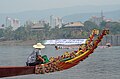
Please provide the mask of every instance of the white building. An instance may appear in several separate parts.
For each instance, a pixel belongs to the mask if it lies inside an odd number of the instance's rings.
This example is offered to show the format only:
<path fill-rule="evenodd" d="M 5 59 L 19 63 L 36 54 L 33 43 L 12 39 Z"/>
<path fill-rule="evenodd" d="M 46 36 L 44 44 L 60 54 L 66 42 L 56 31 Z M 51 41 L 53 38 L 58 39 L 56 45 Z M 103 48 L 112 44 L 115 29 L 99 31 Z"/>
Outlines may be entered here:
<path fill-rule="evenodd" d="M 14 19 L 11 21 L 11 25 L 13 28 L 13 30 L 15 30 L 20 27 L 20 21 L 18 19 Z"/>
<path fill-rule="evenodd" d="M 56 17 L 52 15 L 50 17 L 50 24 L 51 28 L 55 28 L 56 27 L 61 28 L 62 26 L 62 19 L 60 17 Z"/>
<path fill-rule="evenodd" d="M 11 26 L 13 27 L 13 30 L 15 30 L 20 27 L 20 23 L 19 19 L 13 19 L 9 17 L 6 17 L 6 27 Z"/>

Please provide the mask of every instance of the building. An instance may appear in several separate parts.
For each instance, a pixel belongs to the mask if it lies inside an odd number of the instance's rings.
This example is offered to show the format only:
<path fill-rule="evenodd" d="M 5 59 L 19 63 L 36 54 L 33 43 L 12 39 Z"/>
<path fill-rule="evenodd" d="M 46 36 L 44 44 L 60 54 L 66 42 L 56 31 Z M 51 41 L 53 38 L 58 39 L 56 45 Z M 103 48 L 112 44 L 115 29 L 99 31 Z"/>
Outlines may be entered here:
<path fill-rule="evenodd" d="M 103 11 L 101 11 L 101 16 L 100 17 L 94 16 L 93 16 L 89 19 L 90 21 L 96 23 L 94 24 L 100 25 L 100 23 L 104 21 Z"/>
<path fill-rule="evenodd" d="M 66 24 L 62 27 L 67 28 L 80 28 L 84 26 L 84 24 L 80 22 L 71 22 Z"/>
<path fill-rule="evenodd" d="M 98 25 L 101 25 L 99 24 L 103 21 L 103 17 L 92 16 L 89 20 L 92 22 L 93 22 Z"/>
<path fill-rule="evenodd" d="M 112 20 L 112 19 L 100 17 L 94 16 L 89 19 L 92 23 L 93 22 L 99 26 L 101 22 L 105 21 L 106 22 L 111 22 Z"/>
<path fill-rule="evenodd" d="M 104 17 L 103 12 L 102 10 L 101 12 L 101 16 L 100 17 L 94 16 L 93 16 L 89 19 L 92 23 L 93 22 L 99 26 L 101 22 L 105 21 L 106 22 L 111 22 L 113 20 L 109 18 L 109 19 Z"/>
<path fill-rule="evenodd" d="M 79 37 L 82 33 L 84 25 L 83 23 L 79 22 L 71 22 L 66 24 L 62 27 L 69 31 L 69 34 L 75 37 L 75 38 L 79 38 Z"/>
<path fill-rule="evenodd" d="M 18 19 L 14 19 L 11 21 L 11 25 L 13 28 L 13 30 L 15 30 L 20 27 L 20 21 Z"/>
<path fill-rule="evenodd" d="M 31 27 L 32 30 L 42 30 L 45 26 L 45 24 L 49 24 L 45 21 L 42 20 L 38 21 L 26 21 L 26 25 Z"/>
<path fill-rule="evenodd" d="M 56 17 L 52 15 L 50 17 L 50 24 L 51 28 L 55 28 L 56 27 L 61 28 L 62 26 L 62 19 L 60 17 Z"/>
<path fill-rule="evenodd" d="M 9 17 L 6 17 L 6 26 L 5 27 L 11 26 L 12 28 L 13 26 L 13 30 L 15 30 L 20 27 L 20 23 L 19 19 L 13 19 Z"/>

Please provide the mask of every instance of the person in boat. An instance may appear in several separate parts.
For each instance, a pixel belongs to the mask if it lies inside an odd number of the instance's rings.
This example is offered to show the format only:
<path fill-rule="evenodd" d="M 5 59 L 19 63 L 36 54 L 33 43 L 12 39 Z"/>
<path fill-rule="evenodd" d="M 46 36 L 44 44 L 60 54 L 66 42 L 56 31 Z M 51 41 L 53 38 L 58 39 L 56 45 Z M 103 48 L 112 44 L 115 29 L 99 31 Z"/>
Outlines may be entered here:
<path fill-rule="evenodd" d="M 34 66 L 40 64 L 41 64 L 45 61 L 44 60 L 41 56 L 41 49 L 45 48 L 45 46 L 40 43 L 35 44 L 37 45 L 33 45 L 34 50 L 33 51 L 28 57 L 27 60 L 26 65 L 29 66 Z"/>
<path fill-rule="evenodd" d="M 58 50 L 59 49 L 56 42 L 55 43 L 55 49 Z"/>
<path fill-rule="evenodd" d="M 58 46 L 56 45 L 55 44 L 55 49 L 58 50 Z"/>
<path fill-rule="evenodd" d="M 111 43 L 109 42 L 107 43 L 106 44 L 107 47 L 111 47 Z"/>

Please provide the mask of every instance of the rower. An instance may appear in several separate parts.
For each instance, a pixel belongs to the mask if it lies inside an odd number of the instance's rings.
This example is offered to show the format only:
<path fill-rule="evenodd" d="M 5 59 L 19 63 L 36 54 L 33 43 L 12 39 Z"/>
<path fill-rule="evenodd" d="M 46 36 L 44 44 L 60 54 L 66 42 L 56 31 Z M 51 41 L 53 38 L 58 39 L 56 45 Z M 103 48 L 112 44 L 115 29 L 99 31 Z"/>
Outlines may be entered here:
<path fill-rule="evenodd" d="M 31 53 L 27 59 L 26 65 L 29 66 L 34 66 L 40 64 L 41 64 L 45 61 L 44 60 L 41 55 L 41 49 L 45 48 L 45 46 L 40 43 L 35 44 L 37 45 L 33 45 L 34 49 L 32 53 Z"/>

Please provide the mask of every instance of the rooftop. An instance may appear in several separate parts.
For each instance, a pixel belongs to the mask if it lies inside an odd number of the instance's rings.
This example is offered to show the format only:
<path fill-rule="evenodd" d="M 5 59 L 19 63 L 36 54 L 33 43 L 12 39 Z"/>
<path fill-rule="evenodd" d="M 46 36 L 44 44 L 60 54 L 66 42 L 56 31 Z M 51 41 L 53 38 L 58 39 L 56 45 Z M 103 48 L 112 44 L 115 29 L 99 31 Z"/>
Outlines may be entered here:
<path fill-rule="evenodd" d="M 79 22 L 71 22 L 66 25 L 63 27 L 83 27 L 85 25 L 83 23 Z"/>

